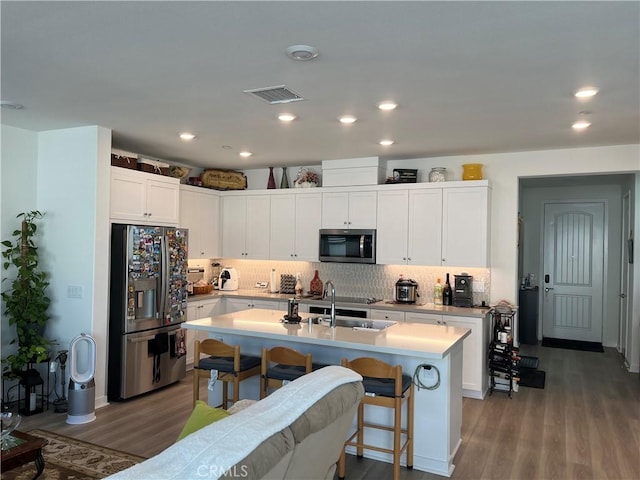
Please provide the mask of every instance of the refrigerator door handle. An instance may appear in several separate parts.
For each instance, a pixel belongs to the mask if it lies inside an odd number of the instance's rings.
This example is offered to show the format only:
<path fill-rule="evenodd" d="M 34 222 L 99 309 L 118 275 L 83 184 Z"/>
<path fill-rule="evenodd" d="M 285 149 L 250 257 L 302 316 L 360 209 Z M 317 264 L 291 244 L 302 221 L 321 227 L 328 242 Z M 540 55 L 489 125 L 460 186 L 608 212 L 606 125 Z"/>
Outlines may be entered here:
<path fill-rule="evenodd" d="M 147 341 L 152 340 L 154 340 L 156 336 L 155 335 L 152 335 L 148 336 L 139 337 L 131 338 L 127 338 L 127 341 L 130 343 L 138 343 Z"/>
<path fill-rule="evenodd" d="M 160 293 L 159 312 L 161 316 L 162 325 L 164 324 L 167 316 L 166 313 L 166 307 L 168 292 L 168 279 L 167 277 L 169 272 L 168 265 L 168 249 L 166 237 L 161 235 L 160 240 L 161 259 L 160 272 Z"/>

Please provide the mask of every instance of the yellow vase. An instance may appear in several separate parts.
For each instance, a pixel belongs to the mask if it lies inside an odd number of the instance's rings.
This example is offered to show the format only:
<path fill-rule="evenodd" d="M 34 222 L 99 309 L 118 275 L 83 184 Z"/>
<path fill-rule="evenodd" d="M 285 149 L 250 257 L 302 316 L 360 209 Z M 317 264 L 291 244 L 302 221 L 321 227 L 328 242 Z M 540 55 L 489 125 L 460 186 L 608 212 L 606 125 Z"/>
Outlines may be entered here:
<path fill-rule="evenodd" d="M 483 180 L 483 175 L 482 170 L 483 164 L 477 163 L 473 163 L 469 164 L 462 164 L 463 169 L 462 180 Z"/>

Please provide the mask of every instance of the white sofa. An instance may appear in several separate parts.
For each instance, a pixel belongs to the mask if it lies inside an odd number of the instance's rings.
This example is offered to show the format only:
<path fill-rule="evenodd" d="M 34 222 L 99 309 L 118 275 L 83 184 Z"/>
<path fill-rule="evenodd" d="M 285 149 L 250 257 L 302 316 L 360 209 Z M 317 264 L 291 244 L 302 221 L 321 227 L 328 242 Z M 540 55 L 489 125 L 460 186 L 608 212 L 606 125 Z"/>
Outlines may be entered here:
<path fill-rule="evenodd" d="M 338 366 L 329 366 L 306 375 L 277 390 L 266 398 L 234 414 L 193 433 L 154 457 L 108 478 L 112 480 L 166 479 L 202 479 L 231 478 L 256 479 L 327 480 L 333 478 L 337 461 L 351 425 L 358 405 L 364 394 L 360 374 Z"/>

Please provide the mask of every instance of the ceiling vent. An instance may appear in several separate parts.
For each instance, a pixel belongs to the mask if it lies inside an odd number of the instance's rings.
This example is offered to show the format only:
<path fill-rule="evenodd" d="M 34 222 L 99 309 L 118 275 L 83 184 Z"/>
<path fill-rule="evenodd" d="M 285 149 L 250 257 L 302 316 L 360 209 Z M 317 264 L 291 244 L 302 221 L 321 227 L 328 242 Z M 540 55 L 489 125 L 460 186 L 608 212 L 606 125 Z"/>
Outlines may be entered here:
<path fill-rule="evenodd" d="M 247 90 L 243 92 L 256 97 L 269 104 L 280 104 L 303 100 L 305 99 L 283 85 L 270 87 Z"/>

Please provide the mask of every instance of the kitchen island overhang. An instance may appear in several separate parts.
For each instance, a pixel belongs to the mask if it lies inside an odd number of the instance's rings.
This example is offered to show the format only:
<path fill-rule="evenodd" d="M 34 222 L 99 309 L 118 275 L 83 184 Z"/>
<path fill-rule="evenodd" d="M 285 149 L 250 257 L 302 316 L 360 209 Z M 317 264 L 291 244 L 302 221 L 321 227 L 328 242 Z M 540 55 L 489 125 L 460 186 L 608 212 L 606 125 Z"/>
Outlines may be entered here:
<path fill-rule="evenodd" d="M 314 363 L 339 364 L 342 358 L 352 359 L 363 356 L 371 356 L 393 364 L 402 364 L 404 372 L 417 378 L 424 387 L 415 389 L 414 450 L 414 469 L 450 477 L 454 468 L 453 459 L 461 441 L 462 405 L 462 355 L 463 341 L 471 331 L 465 328 L 400 322 L 381 331 L 366 331 L 343 327 L 329 327 L 308 322 L 309 315 L 303 315 L 301 324 L 287 324 L 280 322 L 285 312 L 274 310 L 251 309 L 187 322 L 185 328 L 207 332 L 208 336 L 220 339 L 229 344 L 239 344 L 243 354 L 260 355 L 263 347 L 269 348 L 280 345 L 289 346 L 305 353 L 312 353 Z M 377 407 L 368 407 L 367 417 L 375 423 L 392 424 L 393 416 L 390 410 Z M 366 436 L 375 444 L 390 446 L 393 438 L 388 432 L 368 430 Z M 252 384 L 251 379 L 241 382 L 241 398 L 257 398 L 257 376 Z M 365 456 L 391 463 L 391 455 L 373 451 L 365 451 Z M 435 367 L 429 377 L 425 365 Z M 434 389 L 426 388 L 437 385 Z"/>

